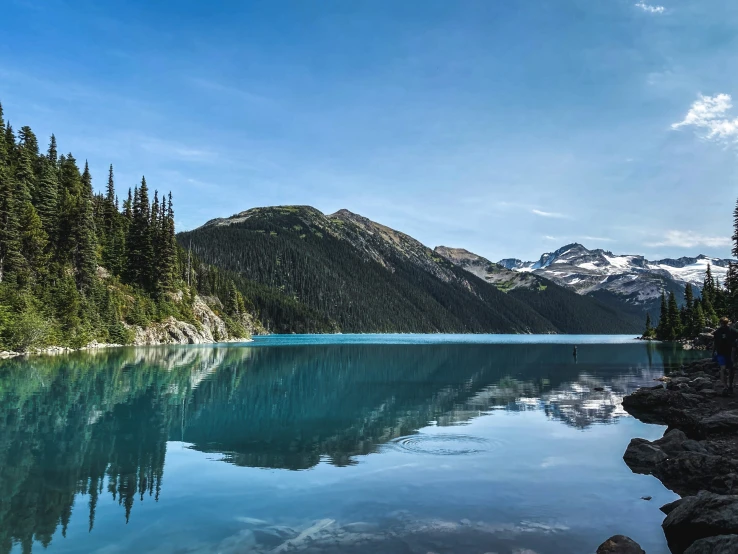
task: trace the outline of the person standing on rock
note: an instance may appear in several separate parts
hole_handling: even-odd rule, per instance
[[[717,357],[717,361],[720,367],[720,378],[724,388],[724,394],[728,395],[733,393],[734,376],[733,351],[738,341],[738,332],[730,327],[730,320],[726,317],[720,318],[720,326],[713,334],[714,339],[713,346],[714,353]],[[728,370],[729,375],[726,375],[726,370]]]

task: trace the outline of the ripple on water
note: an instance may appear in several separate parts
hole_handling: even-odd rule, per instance
[[[414,454],[426,454],[444,456],[453,456],[474,454],[496,450],[502,447],[502,442],[492,441],[478,437],[460,434],[415,434],[394,439],[387,444],[391,449]]]

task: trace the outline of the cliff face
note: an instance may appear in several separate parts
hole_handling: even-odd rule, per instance
[[[249,340],[251,337],[234,337],[230,335],[225,323],[200,296],[195,296],[192,308],[197,324],[189,323],[170,317],[160,323],[153,324],[144,328],[137,326],[128,326],[136,334],[132,345],[180,344],[207,344],[219,342],[231,342]]]

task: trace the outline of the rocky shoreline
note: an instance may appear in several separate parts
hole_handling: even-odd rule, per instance
[[[738,552],[738,397],[722,397],[718,366],[709,358],[685,366],[663,378],[662,383],[649,388],[641,388],[623,399],[623,408],[642,422],[668,426],[664,436],[656,441],[633,438],[624,455],[624,462],[636,473],[652,475],[683,498],[660,508],[667,516],[662,525],[671,552],[675,554],[725,554]]]
[[[249,337],[230,337],[225,323],[212,309],[208,302],[212,303],[218,299],[195,296],[192,307],[197,325],[170,317],[161,322],[152,324],[144,328],[139,326],[126,325],[134,334],[134,339],[128,346],[144,346],[174,344],[210,344],[234,342],[248,342],[253,340]],[[59,354],[76,351],[126,346],[118,344],[99,343],[94,341],[80,348],[75,348],[59,346],[51,346],[31,349],[23,352],[5,351],[0,351],[0,359],[5,359],[20,356],[43,354]],[[258,331],[254,326],[251,318],[244,318],[243,325],[253,332]]]

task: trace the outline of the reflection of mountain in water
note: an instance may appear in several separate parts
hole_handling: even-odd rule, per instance
[[[650,351],[640,344],[605,346],[607,363],[586,363],[586,355],[574,366],[567,346],[561,345],[442,345],[344,345],[271,348],[236,348],[188,347],[104,350],[65,356],[10,360],[0,365],[0,552],[9,552],[14,541],[20,543],[24,552],[30,552],[33,540],[48,544],[59,525],[65,533],[76,493],[87,494],[91,530],[99,494],[109,494],[120,502],[128,520],[135,498],[157,500],[161,491],[167,440],[181,440],[202,451],[223,453],[225,461],[246,466],[293,469],[311,468],[324,456],[337,466],[351,464],[356,456],[375,452],[381,444],[416,431],[434,420],[439,426],[464,422],[490,409],[544,410],[550,417],[580,428],[595,423],[609,423],[622,414],[619,399],[633,387],[660,374],[661,359],[651,371]],[[679,354],[668,353],[667,363],[679,363]]]

